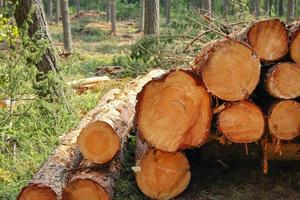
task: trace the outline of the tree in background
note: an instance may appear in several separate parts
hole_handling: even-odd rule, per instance
[[[51,19],[53,15],[53,11],[52,13],[53,9],[53,4],[52,0],[48,0],[47,3],[47,7],[46,12],[49,19]]]
[[[68,0],[60,0],[61,4],[61,11],[63,27],[63,32],[64,44],[64,48],[67,52],[71,52],[73,51],[72,42],[71,28],[69,14],[69,9]]]
[[[203,8],[204,11],[209,15],[211,15],[212,11],[212,7],[211,0],[202,0]]]
[[[4,0],[0,0],[0,8],[3,7],[4,7]]]
[[[145,0],[145,17],[144,34],[147,35],[159,35],[159,0]]]
[[[222,10],[223,16],[227,16],[229,9],[229,0],[223,0]]]
[[[107,20],[108,22],[112,19],[110,19],[111,15],[111,9],[110,4],[110,0],[106,0],[106,7],[107,5],[106,10]]]
[[[111,34],[116,35],[116,9],[115,0],[110,0],[110,5],[111,11],[110,10],[111,17],[110,15],[111,23]]]
[[[254,8],[255,16],[258,17],[261,15],[260,10],[260,0],[253,0],[254,2]]]
[[[56,24],[58,24],[60,20],[60,0],[56,0],[56,11],[55,20]]]
[[[164,0],[164,11],[166,19],[166,24],[169,24],[170,20],[170,16],[171,6],[171,0]]]
[[[76,4],[77,16],[79,19],[80,15],[80,0],[76,0]]]
[[[278,16],[283,16],[284,12],[283,5],[283,0],[278,0]]]
[[[144,26],[145,10],[145,0],[139,0],[139,11],[140,9],[139,14],[139,32],[143,32],[144,30]]]
[[[287,3],[287,11],[286,18],[286,22],[289,23],[293,20],[295,15],[294,12],[294,7],[295,9],[294,2],[295,4],[294,0],[288,0]]]

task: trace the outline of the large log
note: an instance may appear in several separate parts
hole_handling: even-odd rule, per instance
[[[260,108],[254,104],[250,102],[246,101],[237,102],[228,104],[226,108],[219,114],[218,123],[218,127],[219,131],[223,133],[226,138],[230,141],[236,143],[249,143],[258,141],[264,133],[265,127],[265,121],[264,116]]]
[[[290,29],[289,34],[290,52],[290,56],[295,63],[300,64],[300,21],[299,21],[293,25]]]
[[[209,91],[210,92],[221,99],[228,101],[236,101],[248,98],[255,88],[259,81],[260,73],[260,62],[253,49],[246,44],[232,39],[222,39],[208,44],[200,53],[194,61],[196,71],[201,76],[204,83]]]
[[[196,76],[192,72],[180,70],[175,70],[163,76],[158,79],[154,79],[144,86],[142,91],[137,95],[136,116],[136,124],[141,137],[146,140],[152,145],[158,149],[169,152],[174,152],[180,149],[198,147],[206,141],[210,132],[210,128],[212,117],[211,101],[210,97]]]
[[[285,100],[277,103],[271,107],[268,119],[268,125],[270,133],[277,138],[281,140],[291,140],[295,138],[300,135],[300,104],[296,101],[289,100]]]
[[[94,119],[86,128],[82,130],[78,139],[78,143],[83,154],[90,161],[84,160],[79,167],[80,170],[70,174],[66,185],[63,192],[63,199],[68,200],[74,200],[87,198],[92,199],[107,200],[113,198],[114,188],[116,181],[119,177],[122,166],[124,162],[124,154],[125,144],[130,133],[133,127],[133,122],[135,102],[136,95],[142,88],[142,86],[155,77],[162,75],[165,72],[162,70],[154,70],[142,78],[140,78],[135,80],[126,85],[124,91],[114,100],[109,102],[101,108],[100,112],[96,115]],[[98,165],[106,163],[108,165]]]
[[[31,181],[23,188],[17,198],[19,200],[41,200],[39,199],[55,200],[60,199],[62,192],[62,186],[64,185],[66,178],[66,173],[68,170],[77,166],[81,160],[82,157],[78,148],[77,147],[76,140],[80,132],[92,119],[99,111],[101,107],[110,101],[116,98],[116,94],[119,93],[119,90],[112,90],[104,96],[100,101],[95,109],[88,113],[80,122],[77,128],[66,134],[62,140],[60,145],[56,148],[52,154],[35,175]]]
[[[136,152],[136,158],[135,175],[138,187],[145,195],[153,199],[162,200],[166,200],[171,199],[183,192],[189,184],[191,176],[190,167],[189,163],[184,153],[179,151],[179,152],[172,153],[166,152],[151,148],[147,142],[143,142],[137,137]]]
[[[247,33],[247,41],[253,48],[256,52],[261,61],[271,62],[276,61],[284,57],[288,52],[288,32],[286,28],[285,29],[285,24],[278,19],[271,19],[257,22],[253,24],[250,28]]]
[[[270,94],[275,97],[283,99],[291,99],[295,98],[300,97],[300,65],[299,65],[292,63],[280,63],[271,68],[271,69],[267,76],[266,83],[267,89]]]

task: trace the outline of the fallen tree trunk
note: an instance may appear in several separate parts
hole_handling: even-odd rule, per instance
[[[43,165],[39,171],[35,175],[31,181],[22,189],[17,199],[20,200],[26,200],[30,199],[35,200],[41,199],[54,200],[60,199],[62,192],[62,186],[64,185],[66,178],[66,173],[69,169],[77,167],[82,158],[79,149],[77,148],[76,139],[82,129],[88,124],[103,105],[116,98],[116,94],[120,92],[117,90],[112,90],[104,96],[100,101],[95,109],[88,113],[80,122],[77,128],[66,134],[62,140],[61,144],[55,149],[53,153]]]
[[[277,103],[271,107],[270,112],[268,118],[268,125],[270,133],[274,136],[280,140],[291,140],[295,138],[300,135],[300,104],[296,101],[289,100],[285,100]]]
[[[212,110],[210,97],[196,76],[191,72],[180,70],[176,70],[164,75],[158,79],[155,79],[146,84],[141,92],[137,95],[136,116],[136,124],[141,137],[146,140],[152,145],[158,149],[170,152],[175,152],[180,149],[198,147],[206,141],[210,132],[210,128],[212,117]]]
[[[253,49],[246,44],[232,39],[222,39],[209,43],[200,53],[194,61],[195,71],[201,76],[203,81],[209,92],[221,99],[228,101],[236,101],[248,98],[258,84],[260,75],[260,63]]]
[[[253,48],[257,54],[261,61],[271,62],[276,61],[284,57],[288,52],[288,32],[286,28],[285,29],[285,24],[278,19],[271,19],[257,22],[253,24],[250,28],[247,33],[247,41]]]
[[[179,151],[175,153],[164,152],[156,149],[151,148],[147,142],[142,142],[137,136],[136,153],[136,165],[134,168],[137,184],[140,190],[147,196],[153,199],[162,200],[166,200],[171,199],[183,192],[189,184],[191,176],[190,167],[189,163],[184,153]]]
[[[299,21],[296,23],[290,28],[289,33],[290,53],[290,56],[295,63],[300,64],[300,23]]]
[[[231,103],[219,114],[218,123],[218,127],[219,131],[223,133],[226,138],[230,141],[236,143],[249,143],[258,141],[264,133],[265,129],[265,121],[264,116],[260,108],[254,104],[250,102],[246,101],[241,101],[239,102]]]
[[[300,97],[300,65],[299,65],[292,63],[280,63],[271,68],[271,69],[267,76],[266,83],[267,89],[270,94],[275,97],[283,99],[291,99],[295,98]]]

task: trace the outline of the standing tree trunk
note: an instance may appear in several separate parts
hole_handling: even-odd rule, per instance
[[[145,0],[140,0],[140,14],[139,19],[140,17],[139,26],[139,31],[142,32],[144,31],[144,27],[145,11]]]
[[[73,48],[72,47],[72,41],[71,28],[69,15],[69,11],[68,0],[61,0],[61,10],[63,26],[64,45],[64,49],[68,52],[72,52]]]
[[[171,4],[170,0],[165,0],[165,10],[166,24],[169,24],[170,20],[170,16]]]
[[[0,0],[0,8],[4,7],[4,3],[3,0]]]
[[[76,15],[79,19],[80,15],[80,0],[76,0],[76,3],[77,15]]]
[[[111,14],[110,0],[106,0],[107,7],[106,8],[107,21],[109,22],[111,19],[110,20],[111,15],[110,12]]]
[[[208,15],[211,15],[212,11],[212,7],[211,0],[202,0],[203,6],[203,8]]]
[[[254,0],[254,4],[255,16],[258,17],[261,15],[260,10],[260,0]]]
[[[40,72],[44,74],[48,73],[50,71],[58,71],[58,66],[53,47],[51,43],[50,35],[49,33],[43,6],[41,0],[19,0],[16,5],[15,16],[18,28],[22,29],[27,22],[28,28],[28,36],[35,42],[44,41],[49,44],[44,51],[41,60],[37,63],[37,67]]]
[[[56,0],[56,19],[55,20],[56,24],[58,24],[60,20],[60,0]]]
[[[249,0],[248,2],[249,6],[249,10],[251,14],[254,14],[255,8],[255,2],[253,0]],[[225,0],[223,0],[223,1],[224,1]]]
[[[52,13],[53,7],[53,1],[52,0],[48,0],[47,5],[47,15],[49,19],[51,19],[53,15],[53,11]]]
[[[147,35],[159,35],[159,0],[145,0],[145,17],[144,34]]]
[[[223,0],[223,7],[222,12],[223,10],[223,16],[227,16],[229,7],[229,0]]]
[[[270,16],[271,18],[272,12],[272,8],[273,2],[274,1],[270,0],[268,2],[268,16]]]
[[[294,19],[294,0],[288,0],[287,3],[287,9],[286,22],[289,23]]]
[[[111,34],[116,35],[116,11],[115,0],[110,0],[110,6],[111,12],[110,10],[111,18],[110,16],[111,20]]]
[[[278,0],[278,16],[283,16],[284,12],[283,7],[283,0]]]

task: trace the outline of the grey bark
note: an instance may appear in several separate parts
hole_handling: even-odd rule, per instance
[[[50,18],[51,19],[53,15],[53,11],[52,13],[53,9],[53,1],[52,0],[48,0],[47,3],[47,7],[46,11],[47,9],[47,14],[48,18]]]
[[[3,7],[4,7],[4,0],[0,0],[0,8]]]
[[[76,0],[76,4],[77,14],[78,19],[80,16],[80,0]]]
[[[223,14],[223,16],[227,16],[229,9],[229,0],[223,0],[222,10]]]
[[[147,35],[159,35],[159,0],[145,0],[145,17],[144,34]]]
[[[108,22],[112,19],[110,18],[111,16],[111,11],[110,0],[106,0],[106,6],[107,4],[106,10],[107,20]]]
[[[61,10],[63,26],[63,31],[64,45],[64,49],[68,52],[73,52],[72,43],[71,27],[69,15],[69,11],[68,0],[60,0],[61,4]]]
[[[212,12],[212,7],[211,0],[202,0],[203,6],[204,11],[208,14],[210,15]]]
[[[110,11],[111,17],[110,17],[111,19],[111,33],[114,35],[116,35],[116,9],[115,0],[110,0],[110,4],[111,12]]]
[[[260,0],[253,0],[254,2],[254,8],[255,16],[258,17],[261,15],[260,10]]]
[[[16,3],[15,18],[19,29],[23,29],[27,23],[28,27],[28,31],[27,29],[28,35],[33,41],[45,41],[48,45],[43,54],[41,60],[37,63],[37,67],[40,72],[44,74],[48,73],[50,71],[58,71],[58,66],[57,61],[53,47],[51,43],[50,35],[48,29],[46,18],[43,5],[41,0],[20,0],[17,5]]]
[[[58,24],[60,20],[60,14],[61,16],[60,11],[60,0],[56,0],[56,12],[55,19],[56,17],[55,21],[57,25]]]
[[[294,0],[288,0],[287,3],[287,15],[286,22],[289,23],[294,19]]]
[[[166,24],[169,24],[170,22],[170,16],[171,4],[170,0],[165,0],[165,10]]]
[[[283,16],[284,12],[283,5],[283,0],[278,0],[278,16]]]
[[[144,26],[145,10],[145,0],[140,0],[140,6],[139,4],[140,8],[139,24],[139,31],[142,32],[144,31]]]

